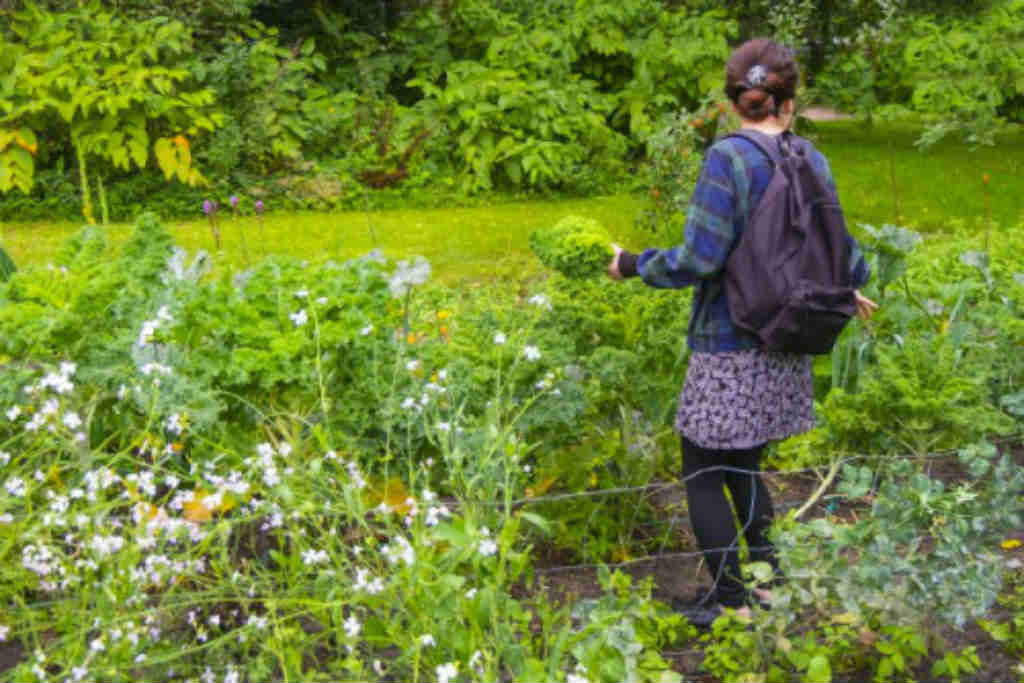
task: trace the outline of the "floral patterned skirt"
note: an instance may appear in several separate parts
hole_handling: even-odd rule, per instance
[[[715,449],[746,449],[808,431],[814,427],[813,403],[812,356],[754,349],[734,352],[708,353],[691,353],[687,374],[680,398],[674,428],[698,446]]]

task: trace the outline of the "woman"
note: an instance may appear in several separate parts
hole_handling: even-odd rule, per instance
[[[759,473],[762,450],[767,443],[804,432],[813,427],[811,356],[765,351],[757,338],[737,328],[731,320],[723,283],[725,262],[773,175],[773,162],[750,141],[734,137],[721,139],[709,148],[687,214],[683,244],[667,250],[648,249],[637,255],[616,247],[607,271],[614,280],[639,276],[652,287],[695,287],[687,342],[692,353],[674,424],[681,436],[683,472],[692,527],[716,587],[714,594],[720,605],[746,612],[749,599],[739,571],[737,522],[723,489],[728,486],[752,560],[775,564],[774,551],[765,534],[773,518],[772,502]],[[745,128],[778,137],[789,129],[794,115],[798,68],[791,51],[767,39],[755,39],[737,48],[727,64],[725,90]],[[853,283],[858,288],[866,282],[869,271],[857,244],[850,238]],[[834,183],[826,159],[815,149],[809,158],[816,172],[834,189]],[[856,292],[857,314],[866,320],[877,306]],[[692,612],[709,621],[721,611],[719,607]],[[756,599],[770,602],[770,592],[757,590]]]

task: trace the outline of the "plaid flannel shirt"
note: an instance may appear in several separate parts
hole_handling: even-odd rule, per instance
[[[773,163],[754,144],[742,138],[724,138],[708,149],[686,216],[683,244],[669,249],[647,249],[637,256],[626,254],[623,276],[639,274],[648,285],[659,288],[682,288],[691,285],[695,288],[687,342],[694,352],[721,352],[758,348],[761,344],[756,337],[738,329],[732,321],[724,288],[723,272],[728,256],[745,228],[748,217],[763,195],[773,174]],[[869,270],[858,243],[850,236],[852,252],[851,262],[854,286],[861,287],[868,280]],[[835,189],[830,169],[824,156],[814,149],[811,159],[813,167]]]

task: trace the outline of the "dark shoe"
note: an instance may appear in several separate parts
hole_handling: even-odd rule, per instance
[[[716,603],[709,603],[703,606],[690,602],[683,601],[677,598],[672,600],[671,605],[674,611],[682,615],[694,626],[698,628],[710,628],[712,624],[723,612],[721,607]]]

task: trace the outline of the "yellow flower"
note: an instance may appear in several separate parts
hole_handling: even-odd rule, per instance
[[[1006,539],[1000,544],[1003,549],[1008,550],[1016,549],[1022,545],[1021,541],[1017,539]]]
[[[438,320],[444,320],[451,317],[452,313],[447,310],[442,310],[437,312],[437,316]]]

